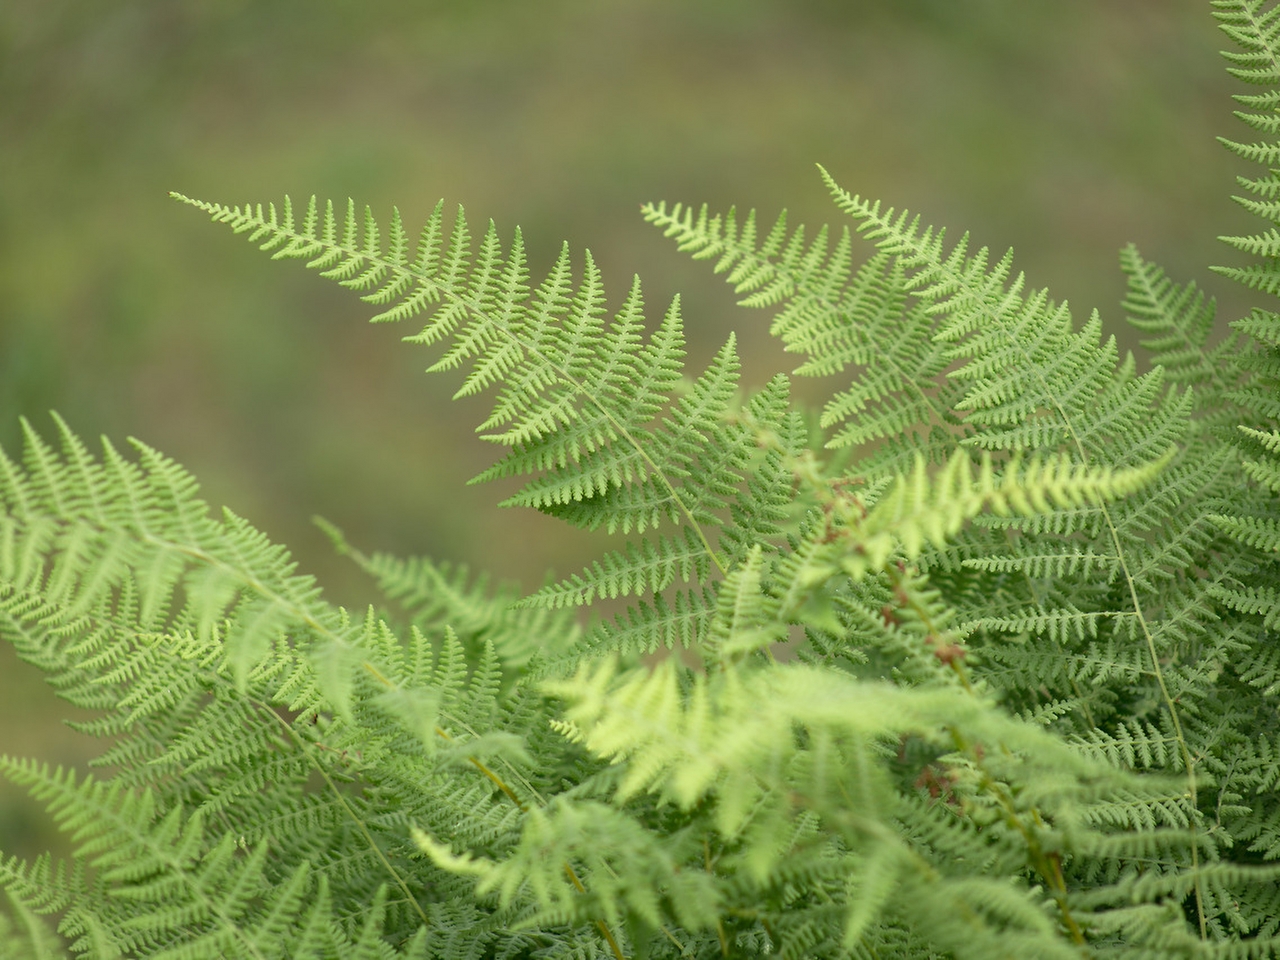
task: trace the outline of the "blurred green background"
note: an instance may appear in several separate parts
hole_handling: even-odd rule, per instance
[[[1253,229],[1227,196],[1240,165],[1214,142],[1217,134],[1252,139],[1232,118],[1218,35],[1205,0],[262,0],[5,0],[0,3],[0,443],[14,451],[23,414],[48,434],[53,407],[83,436],[140,437],[191,468],[213,505],[227,504],[285,544],[345,603],[363,605],[370,596],[309,523],[313,513],[330,518],[359,546],[460,560],[534,586],[548,566],[567,574],[588,560],[595,545],[536,514],[496,510],[494,489],[463,487],[493,453],[473,436],[483,403],[449,403],[457,378],[421,376],[431,353],[397,341],[418,328],[369,327],[358,299],[292,264],[278,265],[166,195],[169,190],[229,203],[313,194],[370,203],[383,220],[396,202],[414,231],[440,196],[467,206],[473,225],[523,226],[536,273],[548,267],[562,239],[596,254],[616,303],[638,271],[654,317],[681,290],[694,362],[705,361],[731,328],[740,331],[747,386],[796,364],[768,340],[766,314],[737,311],[730,291],[638,218],[639,202],[660,199],[791,209],[795,223],[837,220],[812,164],[820,161],[849,189],[907,207],[1001,250],[1013,244],[1032,283],[1119,324],[1117,250],[1131,239],[1178,278],[1196,276],[1220,299],[1224,320],[1245,312],[1243,299],[1203,267],[1228,258],[1214,236]],[[65,713],[35,672],[0,649],[0,751],[80,764],[97,747],[57,722]],[[41,814],[6,786],[0,788],[0,849],[28,854],[50,843]],[[808,384],[806,395],[820,399],[829,385]]]

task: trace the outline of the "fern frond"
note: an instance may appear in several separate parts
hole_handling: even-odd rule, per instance
[[[538,508],[580,525],[629,532],[669,521],[689,525],[700,538],[724,502],[718,492],[741,482],[740,459],[720,449],[733,432],[722,425],[736,381],[737,361],[731,340],[685,396],[673,395],[682,371],[683,337],[677,303],[647,341],[643,336],[643,304],[638,283],[607,328],[603,321],[603,292],[598,271],[588,256],[582,281],[574,285],[566,249],[544,283],[532,292],[519,231],[505,252],[491,224],[473,257],[469,230],[461,212],[448,231],[439,204],[428,221],[412,262],[398,213],[393,217],[390,247],[385,247],[369,210],[360,229],[351,204],[340,235],[332,203],[321,213],[312,199],[302,226],[294,224],[291,207],[227,207],[176,196],[281,257],[309,258],[309,265],[347,286],[372,290],[365,299],[390,307],[373,319],[398,320],[429,311],[430,321],[413,342],[449,344],[435,371],[470,365],[460,396],[501,385],[493,411],[481,428],[486,438],[512,447],[510,455],[478,479],[517,475],[528,478],[523,489],[506,502]],[[708,543],[704,546],[714,565],[719,562]],[[670,411],[655,424],[652,419],[664,408]]]
[[[959,423],[949,412],[950,402],[936,380],[946,366],[945,351],[931,340],[935,321],[908,301],[909,288],[902,262],[890,256],[875,256],[856,271],[852,269],[850,236],[847,228],[829,254],[826,227],[806,249],[803,228],[795,229],[788,240],[784,213],[764,240],[757,244],[754,210],[740,229],[734,212],[712,218],[705,207],[697,214],[678,204],[669,212],[662,204],[645,204],[642,214],[697,259],[718,257],[714,272],[729,271],[728,280],[739,293],[750,293],[741,303],[755,308],[783,304],[770,329],[789,351],[807,353],[810,359],[795,371],[802,376],[826,376],[856,367],[851,386],[826,403],[821,425],[842,427],[828,445],[847,448],[884,440],[884,446],[863,465],[871,473],[877,463],[899,469],[921,450],[929,461],[942,460],[954,445],[946,430]]]
[[[891,808],[882,782],[862,750],[886,734],[937,737],[940,722],[963,742],[975,736],[988,746],[987,763],[996,763],[989,750],[1003,740],[1020,758],[998,776],[1014,776],[1015,764],[1049,762],[1077,769],[1086,781],[1106,769],[1076,755],[1069,762],[1055,753],[1064,746],[1047,739],[1042,747],[1056,754],[1052,762],[1032,745],[1031,728],[1008,726],[959,691],[911,691],[836,679],[831,673],[789,668],[684,679],[669,661],[653,670],[618,675],[612,663],[583,668],[574,679],[550,684],[547,689],[568,701],[564,730],[598,754],[624,766],[617,792],[620,800],[648,789],[686,809],[712,807],[717,829],[746,843],[741,862],[758,880],[770,876],[778,861],[778,848],[753,846],[779,835],[796,802],[813,809],[850,845],[871,845],[867,855],[900,861],[905,893],[935,902],[938,917],[953,916],[957,903],[975,904],[991,891],[969,879],[948,879],[946,868],[924,865],[923,851],[875,825]],[[1008,915],[970,933],[983,938],[1002,928],[1010,940],[984,941],[984,949],[1014,949],[1019,936],[1030,936],[1039,951],[1058,940],[1056,927],[1042,905],[1009,887]],[[1039,780],[1018,802],[1062,806],[1062,816],[1086,797],[1095,798],[1097,787],[1072,786],[1070,776]],[[856,932],[887,920],[879,908],[851,900],[845,922]],[[928,930],[936,942],[949,942],[956,932],[940,919],[939,928]],[[872,882],[893,883],[891,870]],[[957,789],[968,782],[957,767]],[[806,734],[797,740],[792,731],[797,723]],[[971,781],[981,797],[985,780]],[[790,804],[777,794],[779,790],[790,793]],[[786,787],[777,779],[787,772]],[[953,850],[953,837],[943,845]]]
[[[1123,305],[1129,323],[1149,336],[1140,342],[1151,354],[1153,362],[1162,366],[1170,382],[1195,386],[1197,406],[1202,411],[1220,408],[1220,397],[1236,385],[1229,374],[1227,359],[1237,349],[1231,339],[1210,350],[1206,345],[1214,324],[1215,306],[1212,300],[1206,303],[1204,295],[1193,282],[1183,286],[1173,283],[1158,266],[1144,260],[1132,244],[1120,251],[1121,268],[1128,279],[1126,296]]]

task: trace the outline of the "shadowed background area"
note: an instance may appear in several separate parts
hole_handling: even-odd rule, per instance
[[[1227,197],[1239,165],[1214,136],[1250,137],[1232,118],[1218,35],[1204,0],[439,0],[114,0],[10,0],[0,5],[0,444],[18,450],[20,414],[49,436],[54,408],[83,436],[141,437],[193,470],[214,507],[226,504],[293,550],[340,602],[362,607],[372,596],[309,522],[323,514],[360,547],[459,560],[533,587],[549,567],[567,575],[591,557],[595,542],[534,513],[496,509],[494,488],[463,486],[495,453],[473,435],[485,402],[449,403],[460,378],[421,376],[434,354],[398,341],[419,327],[369,327],[359,299],[293,264],[279,265],[166,195],[169,190],[224,203],[352,196],[385,220],[396,202],[413,234],[439,197],[465,205],[477,230],[492,216],[505,239],[520,224],[539,278],[564,241],[593,250],[616,304],[639,272],[653,320],[679,290],[696,367],[736,328],[748,387],[797,364],[768,339],[766,313],[736,310],[731,291],[639,219],[638,204],[649,199],[757,207],[770,221],[785,204],[796,222],[838,221],[812,165],[821,161],[846,188],[911,210],[1000,251],[1012,244],[1031,283],[1071,301],[1080,320],[1096,305],[1120,335],[1118,248],[1131,240],[1179,280],[1194,277],[1219,298],[1223,321],[1246,312],[1244,300],[1203,266],[1231,259],[1214,236],[1254,229]],[[0,651],[0,751],[80,764],[97,746],[59,723],[67,711],[6,645]],[[41,812],[0,784],[0,851],[32,854],[51,843]],[[803,395],[819,400],[832,385],[807,384]]]

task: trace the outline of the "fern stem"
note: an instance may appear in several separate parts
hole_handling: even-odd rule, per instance
[[[1004,813],[1006,822],[1019,833],[1027,847],[1031,865],[1047,884],[1058,908],[1062,921],[1073,943],[1083,947],[1087,946],[1087,940],[1067,901],[1067,890],[1059,856],[1055,851],[1045,851],[1034,831],[1020,816],[1006,787],[990,775],[985,768],[977,744],[969,742],[955,726],[949,729],[957,749],[966,754],[980,773],[980,785],[997,801]],[[1038,812],[1033,806],[1029,814],[1040,825],[1044,825]],[[952,663],[962,671],[963,665]]]
[[[1067,902],[1067,890],[1057,853],[1046,853],[1032,828],[1025,823],[1019,814],[1007,789],[986,771],[976,744],[969,742],[957,727],[951,727],[950,732],[957,749],[968,756],[981,776],[980,785],[993,797],[1004,811],[1006,822],[1022,836],[1032,866],[1048,886],[1057,905],[1064,926],[1075,944],[1085,946],[1087,941]],[[967,694],[977,696],[963,661],[963,649],[957,654],[943,656],[953,646],[946,638],[943,630],[935,621],[927,605],[919,600],[916,592],[910,588],[903,571],[892,565],[886,568],[891,584],[925,628],[935,656],[944,661]],[[1039,823],[1040,817],[1034,806],[1029,813]]]
[[[1137,621],[1141,628],[1158,686],[1171,719],[1179,749],[1187,773],[1188,793],[1191,807],[1190,820],[1192,836],[1191,855],[1198,925],[1201,940],[1208,940],[1207,921],[1204,905],[1203,886],[1199,871],[1198,842],[1198,799],[1194,762],[1184,735],[1176,704],[1168,689],[1151,629],[1143,609],[1119,534],[1110,510],[1105,501],[1099,501],[1099,508],[1106,523],[1113,546],[1125,580]],[[1045,397],[1049,399],[1065,427],[1082,462],[1088,464],[1089,458],[1071,417],[1044,378],[1039,368],[1026,353],[1021,344],[1007,329],[1001,329],[1006,337],[1026,358],[1028,368],[1034,371]]]
[[[1142,631],[1159,689],[1170,716],[1181,755],[1186,769],[1191,812],[1190,818],[1192,835],[1191,855],[1198,924],[1201,941],[1208,939],[1202,880],[1199,873],[1197,828],[1198,824],[1198,800],[1194,762],[1184,735],[1176,704],[1168,689],[1150,625],[1144,612],[1120,537],[1109,507],[1105,501],[1099,501],[1099,508],[1107,525],[1117,560],[1124,575],[1133,608]],[[1043,396],[1049,399],[1067,431],[1082,463],[1088,464],[1089,458],[1071,417],[1019,340],[1003,327],[1001,331],[1012,345],[1023,354],[1028,367],[1039,381]]]
[[[484,763],[475,757],[468,757],[467,760],[498,787],[517,807],[522,812],[527,812],[527,807],[504,781]],[[451,742],[455,739],[438,725],[435,729],[436,734]]]
[[[617,960],[627,960],[605,921],[601,919],[596,921],[596,925],[606,940]],[[565,872],[579,893],[585,894],[587,890],[570,864],[567,860],[564,864]]]
[[[383,865],[423,923],[424,927],[431,928],[431,922],[409,889],[404,879],[390,862],[372,835],[364,821],[356,814],[323,765],[316,761],[306,743],[292,726],[267,705],[259,702],[258,706],[278,722],[319,773],[338,802],[354,823],[370,848]]]
[[[671,932],[664,923],[660,928],[662,932],[672,944],[674,944],[680,952],[682,956],[689,957],[694,956],[686,945],[680,942]]]
[[[1099,508],[1106,523],[1118,562],[1123,573],[1137,621],[1141,628],[1155,677],[1171,719],[1179,749],[1186,771],[1190,804],[1191,856],[1198,924],[1201,941],[1208,938],[1202,879],[1199,872],[1198,829],[1199,815],[1194,763],[1182,727],[1175,701],[1168,689],[1150,625],[1144,612],[1120,537],[1109,507],[1105,501],[1099,501]],[[1089,458],[1072,419],[1056,396],[1052,392],[1039,370],[1027,356],[1028,365],[1039,379],[1045,396],[1050,398],[1070,437],[1082,462],[1088,464]],[[1021,351],[1021,344],[1005,330],[1006,337]]]
[[[1187,772],[1188,790],[1191,808],[1190,821],[1192,836],[1191,857],[1198,922],[1201,940],[1208,940],[1207,921],[1204,905],[1203,883],[1199,872],[1198,829],[1199,819],[1198,798],[1194,762],[1184,735],[1175,702],[1169,691],[1164,677],[1154,639],[1137,595],[1136,586],[1120,543],[1118,532],[1107,507],[1103,503],[1102,508],[1117,554],[1153,666],[1155,677],[1170,715],[1180,752]]]

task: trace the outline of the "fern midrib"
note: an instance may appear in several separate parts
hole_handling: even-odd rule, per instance
[[[1266,41],[1267,32],[1264,23],[1254,16],[1254,10],[1261,9],[1261,3],[1257,4],[1251,7],[1241,2],[1240,8],[1244,11],[1248,18],[1253,31],[1253,37],[1261,43],[1269,56],[1272,75],[1280,75],[1280,59],[1276,56],[1273,45]]]
[[[306,744],[289,723],[267,704],[256,700],[252,700],[262,713],[274,718],[284,729],[290,738],[307,759],[312,768],[318,772],[340,805],[353,822],[366,843],[399,888],[407,903],[411,905],[424,926],[430,928],[430,920],[408,887],[405,880],[390,862],[371,834],[366,823],[360,818],[334,782],[327,769],[315,759]]]
[[[1204,906],[1204,898],[1198,860],[1198,796],[1195,778],[1195,764],[1185,737],[1175,702],[1168,689],[1149,623],[1143,610],[1134,579],[1111,512],[1104,499],[1099,505],[1129,592],[1131,603],[1141,629],[1153,667],[1153,672],[1173,725],[1178,745],[1187,773],[1188,792],[1191,805],[1191,829],[1193,836],[1191,847],[1192,870],[1195,875],[1195,894],[1201,941],[1207,940],[1207,923]],[[1089,463],[1089,457],[1080,438],[1073,419],[1043,376],[1038,366],[1005,324],[999,322],[999,329],[1006,339],[1022,356],[1027,367],[1032,370],[1044,396],[1049,400],[1064,424],[1082,462]]]
[[[1191,829],[1193,836],[1191,847],[1192,870],[1195,875],[1195,889],[1197,912],[1201,941],[1207,940],[1207,925],[1202,884],[1199,874],[1198,851],[1198,797],[1195,779],[1195,765],[1184,734],[1175,702],[1168,689],[1151,629],[1142,607],[1134,579],[1111,512],[1106,501],[1100,501],[1099,506],[1108,529],[1116,555],[1126,582],[1132,606],[1142,631],[1153,668],[1153,672],[1173,725],[1178,745],[1187,773],[1188,792],[1191,805]],[[1008,342],[1021,353],[1027,366],[1034,371],[1044,396],[1049,399],[1063,422],[1082,462],[1088,464],[1089,457],[1079,436],[1073,419],[1052,390],[1031,356],[1025,352],[1020,342],[1003,323],[999,327]]]
[[[982,757],[958,726],[951,726],[949,730],[957,749],[968,757],[980,774],[980,783],[995,800],[1003,811],[1005,820],[1023,839],[1033,868],[1044,880],[1058,909],[1064,926],[1075,944],[1083,946],[1086,942],[1083,932],[1070,907],[1060,862],[1051,851],[1046,852],[1035,832],[1019,815],[1007,785],[987,771]],[[910,586],[906,575],[888,567],[889,580],[896,593],[900,594],[925,630],[928,641],[932,644],[934,657],[941,653],[952,632],[937,622],[928,606]],[[969,697],[977,695],[960,656],[947,660],[947,667]],[[1043,822],[1034,807],[1030,811],[1037,825],[1043,829]],[[1002,747],[1005,755],[1011,754],[1007,747]]]

